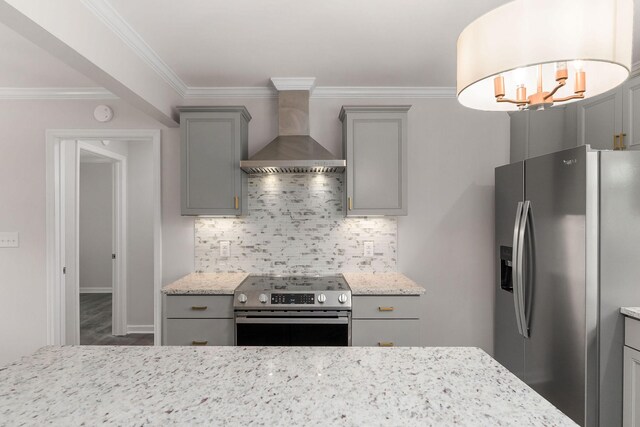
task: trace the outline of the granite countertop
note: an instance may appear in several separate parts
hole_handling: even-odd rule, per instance
[[[352,295],[422,295],[426,290],[401,273],[392,272],[390,273],[342,273],[352,291]]]
[[[620,311],[624,315],[640,320],[640,307],[622,307]]]
[[[41,425],[47,423],[64,426],[104,424],[127,425],[177,425],[360,426],[517,426],[576,426],[572,421],[484,352],[476,348],[264,347],[122,347],[73,346],[69,347],[46,347],[0,370],[0,425]]]
[[[248,275],[247,273],[192,273],[162,288],[162,294],[198,294],[203,295],[207,294],[216,295],[232,295],[235,289]]]
[[[426,292],[423,288],[401,273],[393,272],[389,273],[342,273],[352,291],[352,295],[420,295]],[[162,293],[169,295],[191,294],[198,295],[232,295],[235,289],[249,274],[245,273],[192,273],[162,288]]]

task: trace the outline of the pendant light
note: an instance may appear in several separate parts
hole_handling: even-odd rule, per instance
[[[594,96],[616,87],[627,79],[631,69],[633,22],[633,0],[516,0],[490,11],[467,26],[459,36],[457,47],[457,93],[459,102],[466,107],[487,111],[534,110]]]

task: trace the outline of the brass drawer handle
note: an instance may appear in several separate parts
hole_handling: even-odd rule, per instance
[[[208,342],[209,341],[194,341],[196,340],[192,341],[192,345],[195,346],[206,346]]]
[[[388,342],[380,341],[382,342],[378,342],[378,346],[381,347],[394,347],[394,342]]]
[[[237,195],[234,197],[235,209],[238,210],[239,208],[239,199]]]
[[[197,311],[202,311],[207,309],[209,307],[205,306],[192,306],[191,309]]]
[[[383,307],[381,306],[377,309],[381,312],[387,312],[394,311],[394,307]]]
[[[350,197],[348,197],[348,210],[352,210],[353,209],[352,204],[352,198]]]

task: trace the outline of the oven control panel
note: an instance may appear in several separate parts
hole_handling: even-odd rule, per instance
[[[271,304],[292,304],[296,305],[313,304],[315,303],[315,295],[312,293],[277,293],[275,294],[271,294]]]

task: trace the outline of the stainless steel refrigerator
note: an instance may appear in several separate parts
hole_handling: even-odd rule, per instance
[[[583,146],[495,168],[496,197],[496,249],[497,275],[495,287],[495,358],[581,426],[622,426],[622,399],[624,320],[619,312],[620,306],[640,306],[640,151],[595,151]]]

